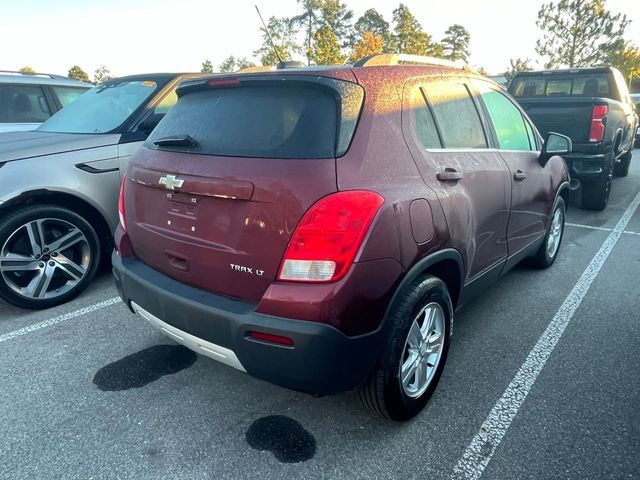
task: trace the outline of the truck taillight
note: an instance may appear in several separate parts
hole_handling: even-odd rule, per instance
[[[278,277],[279,280],[305,282],[330,282],[338,280],[346,274],[354,259],[375,216],[384,202],[384,198],[375,192],[358,190],[335,193],[322,198],[309,209],[296,228],[286,250]]]
[[[122,227],[125,231],[127,230],[126,223],[125,209],[124,202],[124,192],[126,179],[126,175],[127,174],[123,175],[123,179],[120,190],[118,204],[118,208],[119,220]]]
[[[604,105],[596,105],[593,109],[590,131],[589,140],[591,142],[599,142],[603,140],[605,131],[605,125],[602,119],[608,114],[608,106]]]

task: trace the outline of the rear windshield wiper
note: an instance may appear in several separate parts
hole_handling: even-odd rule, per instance
[[[198,145],[195,139],[188,135],[181,135],[179,136],[165,137],[153,141],[154,144],[158,146],[175,146],[192,147]]]

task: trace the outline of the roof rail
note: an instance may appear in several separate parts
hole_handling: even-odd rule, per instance
[[[4,70],[0,70],[0,74],[20,75],[29,76],[46,77],[54,79],[54,78],[61,79],[68,79],[70,78],[64,76],[55,74],[40,73],[34,72],[36,73],[31,73],[18,71]]]
[[[364,57],[355,63],[353,67],[383,66],[396,65],[421,65],[440,66],[465,70],[469,69],[462,62],[458,62],[434,57],[405,54],[382,53],[380,54],[375,54]]]

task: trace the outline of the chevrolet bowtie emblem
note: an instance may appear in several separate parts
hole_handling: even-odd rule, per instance
[[[166,189],[174,191],[176,187],[179,188],[183,186],[184,180],[176,178],[174,175],[166,175],[159,178],[159,184],[164,185]]]

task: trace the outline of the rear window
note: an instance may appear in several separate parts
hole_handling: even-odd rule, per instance
[[[565,96],[580,96],[614,98],[614,92],[610,85],[608,73],[593,74],[567,75],[526,75],[515,78],[509,89],[510,93],[516,97],[542,97]]]
[[[147,140],[145,147],[220,156],[270,158],[327,158],[338,156],[346,151],[355,127],[353,99],[341,97],[338,92],[311,82],[282,81],[276,82],[254,81],[238,87],[201,90],[183,95],[175,106],[165,117]],[[192,146],[156,146],[154,142],[161,138],[189,135],[197,143]],[[356,109],[359,114],[362,95]]]

